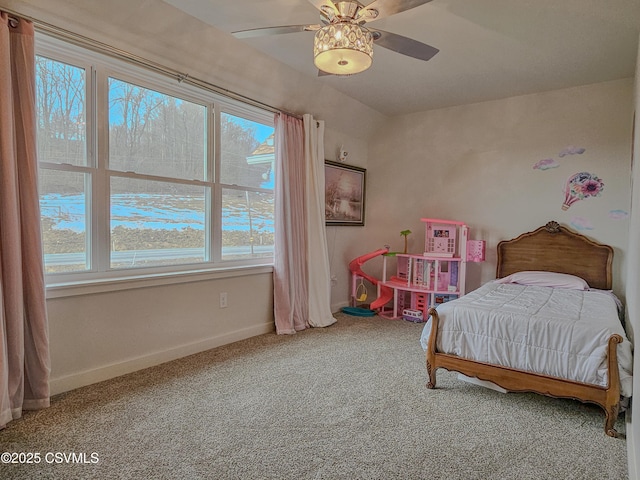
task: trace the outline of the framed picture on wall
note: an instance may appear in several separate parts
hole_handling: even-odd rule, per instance
[[[365,215],[365,197],[366,169],[330,161],[325,161],[325,217],[327,226],[342,225],[363,226]]]

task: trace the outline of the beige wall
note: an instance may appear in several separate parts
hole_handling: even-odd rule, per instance
[[[356,226],[333,226],[327,228],[327,243],[329,254],[330,271],[331,275],[331,307],[333,312],[337,311],[348,303],[347,296],[350,286],[350,277],[348,273],[348,264],[354,257],[362,254],[361,244],[364,228]],[[348,158],[345,163],[367,169],[369,152],[368,142],[336,131],[326,130],[325,135],[325,156],[327,160],[337,161],[337,154],[341,145],[348,153]],[[370,215],[365,206],[365,224],[370,223]],[[371,195],[366,190],[366,196]]]
[[[111,291],[104,288],[86,288],[87,293],[75,293],[71,296],[57,297],[62,290],[48,291],[47,307],[49,319],[51,362],[51,389],[54,394],[117,376],[273,330],[272,276],[270,267],[262,267],[262,272],[217,279],[202,279],[203,275],[192,276],[185,283],[152,285],[155,282],[127,282],[121,290]],[[222,291],[228,294],[228,308],[219,308],[219,295]]]
[[[424,227],[419,218],[432,217],[464,221],[471,226],[470,238],[487,240],[488,260],[482,265],[469,264],[466,290],[475,288],[495,276],[495,249],[498,242],[534,229],[553,219],[568,226],[576,216],[586,219],[593,229],[580,232],[598,241],[614,246],[614,291],[624,298],[626,273],[628,219],[611,219],[610,210],[630,210],[629,184],[631,127],[630,123],[633,83],[631,79],[401,116],[392,119],[373,136],[369,150],[369,170],[367,222],[358,244],[351,247],[352,255],[367,252],[388,243],[396,250],[402,249],[401,230],[411,229],[409,251],[421,252],[424,244]],[[581,170],[596,174],[605,182],[602,196],[578,202],[565,211],[561,210],[564,184],[569,176]],[[559,163],[559,167],[543,171],[532,168],[539,160],[553,158]],[[570,145],[586,148],[585,153],[560,157],[559,153]],[[367,268],[378,269],[381,262],[371,261]]]

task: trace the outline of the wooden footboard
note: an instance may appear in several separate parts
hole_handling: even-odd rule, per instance
[[[553,397],[573,399],[598,405],[605,410],[605,434],[614,437],[620,436],[614,427],[618,416],[620,396],[620,382],[617,358],[617,345],[623,341],[620,335],[614,334],[609,338],[608,347],[608,387],[602,387],[489,364],[470,360],[436,351],[436,343],[439,321],[438,312],[432,307],[429,311],[432,323],[428,346],[426,353],[426,366],[429,379],[427,387],[432,389],[436,387],[436,370],[440,368],[461,373],[468,376],[492,382],[511,392],[532,392]]]

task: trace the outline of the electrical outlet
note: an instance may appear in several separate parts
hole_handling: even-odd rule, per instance
[[[219,298],[220,309],[221,308],[225,308],[228,306],[227,299],[227,292],[221,292]]]

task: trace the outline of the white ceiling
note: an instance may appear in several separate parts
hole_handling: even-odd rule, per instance
[[[373,67],[363,73],[347,77],[323,76],[318,80],[386,115],[394,115],[595,83],[634,76],[640,30],[640,0],[434,0],[413,9],[367,24],[372,27],[409,37],[440,49],[439,53],[428,62],[417,60],[374,45]],[[163,0],[225,32],[282,25],[319,24],[319,11],[307,0]],[[313,32],[302,32],[240,40],[305,74],[317,77],[312,54]]]

